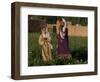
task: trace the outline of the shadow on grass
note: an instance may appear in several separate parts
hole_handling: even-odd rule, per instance
[[[78,49],[76,49],[71,51],[72,57],[73,58],[74,58],[80,61],[87,61],[88,57],[87,56],[88,53],[87,48],[82,47]]]

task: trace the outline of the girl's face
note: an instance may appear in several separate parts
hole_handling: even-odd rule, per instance
[[[42,32],[46,33],[47,32],[47,28],[45,27],[46,28],[42,28]]]
[[[62,21],[60,21],[60,26],[63,27],[64,26],[64,22]]]
[[[64,25],[64,21],[63,23],[62,19],[58,19],[60,27],[63,27]]]

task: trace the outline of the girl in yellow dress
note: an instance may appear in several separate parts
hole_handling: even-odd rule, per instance
[[[41,30],[41,34],[39,38],[39,44],[41,47],[42,51],[42,55],[43,61],[47,62],[51,60],[52,58],[51,51],[52,47],[50,34],[49,34],[48,30],[47,25],[44,25],[43,29],[42,27]]]

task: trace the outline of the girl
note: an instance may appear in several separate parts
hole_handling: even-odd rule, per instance
[[[64,18],[62,18],[58,20],[57,21],[58,25],[57,23],[58,27],[57,37],[58,35],[57,39],[58,37],[58,41],[57,54],[57,58],[61,59],[62,58],[67,58],[67,59],[71,58],[71,56],[69,47],[68,34],[68,29],[66,25],[66,22]]]
[[[47,25],[44,25],[42,29],[41,27],[41,34],[39,38],[39,45],[41,45],[42,51],[42,55],[43,61],[47,62],[51,60],[52,58],[51,52],[52,46],[50,42],[51,42],[51,38],[47,28]]]

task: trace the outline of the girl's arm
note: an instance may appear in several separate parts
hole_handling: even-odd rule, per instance
[[[48,42],[51,42],[51,37],[49,33],[48,34],[47,38]]]
[[[58,20],[56,23],[56,33],[59,34],[59,30],[60,24]]]
[[[40,43],[38,44],[42,46],[44,43],[42,36],[43,35],[40,35],[39,40],[38,42]]]
[[[60,29],[60,36],[63,40],[64,39],[64,35],[62,29]]]

